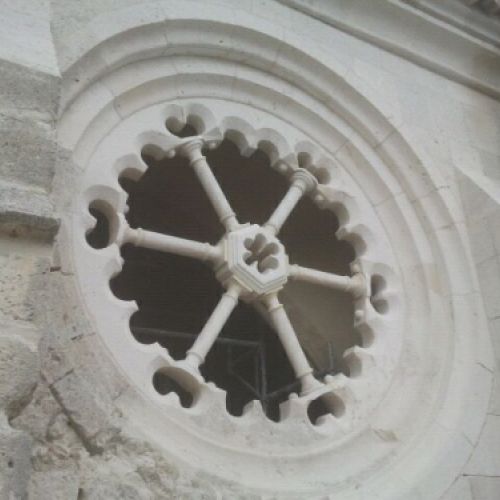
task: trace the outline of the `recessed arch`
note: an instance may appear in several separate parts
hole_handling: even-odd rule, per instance
[[[390,240],[401,243],[405,250],[395,249],[400,255],[397,263],[420,272],[425,282],[418,285],[422,310],[429,308],[429,314],[433,315],[432,300],[425,292],[433,280],[432,275],[437,272],[440,288],[451,298],[467,279],[458,279],[445,257],[453,254],[453,265],[467,275],[471,270],[449,201],[437,196],[424,206],[414,202],[424,194],[437,191],[441,179],[435,179],[398,131],[356,89],[356,83],[328,61],[292,36],[287,42],[268,33],[253,19],[243,26],[241,39],[235,38],[232,44],[218,49],[210,37],[205,45],[187,42],[190,54],[200,54],[200,61],[189,63],[195,68],[202,60],[207,64],[197,73],[186,69],[178,63],[169,76],[154,76],[156,68],[150,68],[147,74],[136,69],[155,65],[147,62],[152,49],[131,43],[131,38],[141,41],[150,30],[165,29],[163,23],[140,27],[99,44],[88,58],[119,44],[133,48],[128,54],[125,48],[122,56],[102,67],[102,72],[93,74],[69,97],[61,118],[61,145],[75,151],[74,160],[84,167],[105,131],[111,130],[136,109],[158,102],[196,98],[195,92],[209,99],[219,97],[213,93],[216,86],[225,91],[235,89],[253,106],[261,109],[276,101],[282,93],[274,89],[291,90],[279,111],[280,118],[288,124],[299,115],[303,127],[326,125],[325,136],[332,135],[338,141],[332,151],[324,138],[320,134],[318,142],[343,168],[355,173],[361,191],[365,193],[384,224]],[[450,332],[460,341],[452,355],[442,357],[446,367],[434,380],[450,387],[441,405],[449,411],[456,411],[457,418],[451,424],[458,433],[466,417],[454,405],[467,390],[471,381],[466,382],[464,372],[471,373],[473,361],[467,353],[470,348],[464,328],[447,318],[443,323],[442,346],[453,344]],[[199,19],[182,20],[183,29],[190,26],[202,33],[237,33],[232,24],[203,18],[207,12],[202,12]],[[228,61],[227,68],[251,53],[247,66],[240,75],[225,76],[220,59]],[[432,451],[416,448],[412,451],[401,451],[406,463],[421,463],[421,457],[431,457]],[[166,68],[174,57],[182,60],[182,52],[188,50],[185,44],[176,44],[173,32],[172,45],[165,53]],[[250,33],[257,34],[268,50],[258,52],[250,37]],[[446,228],[432,227],[436,210],[449,224]],[[187,86],[190,78],[204,75],[206,87]],[[440,480],[435,490],[444,490],[452,475],[449,471]],[[66,74],[66,83],[70,74],[81,71],[85,62],[83,57]],[[304,82],[305,74],[314,75],[314,80],[307,90]],[[391,469],[388,464],[377,470],[380,478]],[[452,440],[441,433],[443,447],[451,446]],[[170,95],[159,90],[174,82]],[[457,368],[457,359],[467,360],[466,368]],[[348,224],[344,229],[345,234],[356,231],[356,227]],[[433,328],[437,328],[442,320],[433,316]],[[146,81],[134,81],[130,74],[134,73]],[[406,275],[402,285],[414,287]],[[278,54],[272,65],[265,58]],[[241,105],[241,99],[233,97],[234,106]],[[436,411],[435,420],[439,429],[440,414]],[[422,444],[431,438],[423,432]],[[347,206],[351,200],[347,195],[342,200]],[[406,417],[403,413],[394,420],[401,421]],[[329,99],[333,95],[343,103]],[[376,491],[376,485],[365,486]],[[214,7],[214,15],[222,11]],[[113,78],[119,83],[112,87]],[[102,97],[96,100],[96,92]]]

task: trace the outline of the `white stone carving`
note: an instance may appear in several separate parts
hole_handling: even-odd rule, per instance
[[[114,326],[104,337],[140,388],[148,384],[154,372],[163,370],[200,397],[204,393],[218,406],[219,391],[213,392],[212,384],[206,384],[199,372],[199,368],[238,301],[260,302],[266,310],[302,386],[301,398],[291,400],[288,404],[297,407],[294,411],[283,410],[284,420],[296,419],[306,425],[308,402],[320,396],[328,401],[327,394],[332,394],[330,406],[346,408],[342,424],[331,422],[321,430],[335,433],[354,424],[354,415],[367,414],[386,389],[393,366],[390,359],[397,360],[399,345],[396,325],[401,313],[401,300],[397,292],[397,281],[391,267],[391,254],[381,227],[376,238],[372,234],[378,223],[371,208],[362,213],[356,206],[359,197],[349,196],[349,225],[343,224],[338,234],[356,244],[361,237],[367,247],[352,266],[353,277],[339,276],[289,263],[285,249],[278,239],[279,230],[301,197],[308,194],[324,207],[346,195],[336,190],[335,184],[348,188],[339,170],[330,176],[328,183],[318,183],[313,160],[307,169],[299,167],[291,154],[283,152],[274,161],[275,168],[289,177],[290,188],[264,226],[240,224],[210,169],[202,152],[203,147],[211,147],[229,132],[217,127],[217,123],[224,123],[226,107],[223,102],[213,102],[210,107],[221,117],[209,119],[215,126],[208,135],[180,139],[161,128],[145,130],[143,123],[164,122],[169,118],[160,107],[149,108],[123,122],[96,152],[94,166],[87,174],[88,185],[77,210],[78,231],[84,233],[94,225],[94,219],[88,216],[87,207],[97,200],[114,209],[111,246],[99,252],[85,245],[78,259],[85,281],[89,280],[89,287],[95,289],[95,279],[102,280],[105,294],[109,277],[120,269],[122,262],[115,249],[125,243],[177,254],[205,261],[215,269],[217,276],[227,290],[183,360],[174,362],[160,346],[145,346],[130,340],[118,346],[117,342],[128,330],[127,319],[136,309],[136,304],[113,300],[108,307],[104,307],[103,297],[91,294],[98,301],[91,307],[103,310],[103,322],[110,323],[110,306],[115,307],[122,319],[112,322]],[[205,190],[221,222],[226,227],[226,234],[216,246],[140,229],[131,229],[124,218],[126,199],[122,190],[116,190],[119,171],[135,168],[142,172],[146,168],[138,154],[141,148],[124,154],[117,144],[136,144],[139,136],[143,147],[155,152],[158,157],[186,156]],[[356,387],[342,388],[349,380],[341,374],[329,379],[330,383],[315,380],[295,332],[277,295],[289,280],[304,281],[349,292],[356,304],[355,323],[361,330],[366,328],[377,341],[378,349],[372,353],[368,346],[351,349],[345,356],[354,373],[359,372]],[[391,287],[383,293],[392,301],[389,314],[382,315],[374,309],[370,300],[370,276],[381,273]],[[248,143],[252,143],[252,126],[242,121],[240,130]],[[103,176],[103,163],[118,165]],[[219,406],[220,418],[228,418],[223,404]],[[385,352],[382,363],[378,363],[376,352]],[[308,425],[309,432],[317,433],[321,427]],[[175,395],[161,398],[174,404]],[[258,426],[274,425],[265,418]],[[254,408],[247,416],[262,414]],[[280,123],[274,130],[290,127]],[[91,277],[84,269],[93,268]],[[363,224],[362,217],[366,217],[371,221]],[[200,110],[200,104],[188,104]],[[285,145],[282,138],[276,144]],[[281,430],[286,434],[286,424]]]
[[[453,201],[443,195],[442,178],[419,157],[390,120],[365,99],[354,78],[341,64],[290,31],[285,39],[256,16],[248,16],[244,29],[223,9],[213,6],[191,15],[169,3],[168,21],[152,26],[147,46],[134,37],[134,44],[120,44],[120,35],[109,42],[105,68],[87,63],[87,80],[70,85],[60,125],[60,146],[74,151],[72,158],[80,175],[58,242],[62,268],[82,299],[76,307],[85,311],[108,350],[110,370],[124,375],[129,387],[114,402],[136,432],[178,460],[206,471],[222,491],[218,479],[237,482],[242,491],[285,498],[364,498],[439,498],[464,464],[481,427],[480,418],[472,422],[466,409],[470,395],[484,402],[486,391],[471,391],[482,372],[477,366],[485,341],[477,322],[479,308],[472,273]],[[138,344],[129,333],[129,319],[136,309],[135,303],[117,300],[109,291],[109,279],[122,269],[118,240],[100,251],[89,247],[83,235],[96,223],[88,213],[89,204],[102,199],[121,220],[126,209],[126,195],[116,180],[123,173],[139,176],[147,168],[139,154],[145,146],[160,154],[187,144],[165,131],[165,120],[182,125],[194,117],[205,126],[199,134],[206,144],[230,138],[244,155],[261,148],[270,158],[271,166],[289,178],[301,167],[314,175],[326,171],[329,178],[308,193],[317,205],[336,212],[341,222],[338,234],[357,250],[349,281],[290,266],[285,287],[298,277],[351,291],[355,305],[354,324],[364,342],[344,353],[350,376],[339,374],[319,382],[325,385],[332,412],[313,425],[307,417],[307,406],[319,393],[306,387],[282,405],[280,423],[270,422],[258,404],[250,404],[239,419],[226,414],[224,393],[175,360],[160,346]],[[193,407],[182,408],[175,393],[162,396],[155,392],[150,379],[159,370],[179,376],[194,395]],[[264,302],[291,353],[299,351],[276,298],[271,293]],[[169,247],[214,263],[221,257],[218,247],[167,239]],[[228,230],[237,227],[219,194],[211,202]],[[229,314],[239,290],[228,288],[218,320]],[[307,368],[296,359],[296,373],[306,376]],[[204,177],[207,172],[202,160],[193,158]],[[307,153],[311,161],[298,163],[298,157]],[[186,22],[194,29],[186,37]],[[470,331],[478,331],[478,337],[471,340]],[[207,194],[211,180],[205,176]],[[452,458],[444,464],[443,453]]]
[[[335,275],[295,265],[290,266],[285,249],[276,236],[284,223],[302,196],[316,189],[319,181],[304,168],[297,168],[291,176],[289,190],[263,227],[247,224],[241,225],[203,155],[202,148],[212,146],[201,137],[190,137],[163,153],[170,158],[176,154],[186,156],[205,190],[221,222],[226,227],[226,234],[216,246],[143,230],[130,228],[122,214],[116,217],[119,227],[114,232],[113,241],[119,245],[126,243],[208,261],[214,265],[217,277],[227,289],[193,345],[187,352],[185,360],[175,363],[175,371],[170,368],[169,374],[178,378],[179,383],[191,386],[203,380],[198,370],[239,300],[259,301],[267,307],[270,317],[297,377],[301,381],[302,393],[310,396],[312,392],[323,398],[332,390],[313,378],[313,371],[298,340],[297,335],[277,295],[291,275],[295,279],[352,292],[358,300],[366,300],[369,291],[364,277],[359,271],[359,266],[355,267],[357,274],[353,278]],[[195,377],[189,382],[190,374]]]
[[[217,270],[217,277],[225,284],[237,283],[242,289],[242,297],[250,298],[259,298],[271,293],[277,293],[287,281],[288,273],[288,259],[285,249],[278,239],[265,229],[256,225],[245,225],[238,230],[229,232],[222,242],[224,249],[225,261]]]

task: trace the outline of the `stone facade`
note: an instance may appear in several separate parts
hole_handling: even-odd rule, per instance
[[[500,496],[500,24],[497,1],[308,2],[301,0],[127,1],[5,0],[0,18],[0,255],[2,262],[0,281],[0,499],[61,499],[276,498],[416,500],[497,500]],[[250,304],[257,296],[265,307],[258,311],[277,331],[302,386],[281,405],[280,422],[271,421],[257,402],[246,405],[238,418],[226,412],[226,392],[156,344],[136,343],[128,327],[138,304],[111,294],[109,284],[127,265],[120,248],[126,241],[213,262],[223,287],[238,281],[237,295]],[[206,170],[197,173],[229,233],[222,246],[200,245],[160,237],[128,227],[127,190],[117,181],[123,174],[135,183],[154,162],[175,162],[192,139],[178,138],[183,126],[194,128],[195,144],[206,146],[207,165],[224,139],[234,144],[241,161],[260,151],[275,174],[297,188],[265,224],[240,229]],[[346,258],[347,277],[290,263],[276,234],[303,195],[316,208],[338,217],[337,239],[348,244],[354,258]],[[312,362],[324,355],[320,340],[331,325],[332,315],[352,322],[352,344],[339,334],[333,339],[344,344],[337,361],[345,366],[312,384],[300,354],[303,348]],[[187,409],[174,391],[162,396],[149,381],[158,372],[169,375],[192,394],[195,403]],[[100,208],[110,220],[110,241],[96,250],[84,238],[97,224],[88,207]],[[311,288],[308,294],[286,282],[300,280],[347,294],[353,305],[336,309]],[[313,422],[308,410],[317,398],[327,402],[328,411]],[[291,323],[273,295],[279,290]],[[207,353],[194,349],[198,365]],[[201,158],[188,155],[194,169]]]

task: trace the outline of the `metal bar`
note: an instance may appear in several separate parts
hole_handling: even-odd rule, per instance
[[[159,329],[147,327],[139,327],[135,326],[130,329],[135,333],[141,335],[149,335],[163,337],[184,338],[182,339],[191,340],[197,337],[197,334]],[[244,347],[251,347],[259,350],[260,342],[254,341],[218,337],[215,343],[227,344]]]
[[[279,395],[290,391],[290,393],[293,388],[301,386],[300,385],[300,381],[297,380],[272,392],[268,394],[267,399],[273,399],[277,397]],[[314,376],[317,377],[322,377],[331,373],[331,370],[322,370],[324,371],[314,372]]]
[[[260,400],[260,396],[258,392],[255,388],[250,385],[246,380],[236,375],[234,375],[242,385],[244,385],[251,392],[256,396],[258,400]]]
[[[267,410],[267,375],[266,352],[266,347],[265,342],[261,334],[261,348],[259,351],[260,356],[261,374],[261,385],[260,389],[261,395],[261,399],[260,399],[264,412],[268,411]]]
[[[248,382],[235,371],[234,368],[242,359],[250,354],[252,354],[254,358],[254,364],[257,368],[257,363],[255,363],[255,351],[249,350],[237,356],[233,361],[232,350],[230,355],[228,355],[227,369],[228,373],[232,376],[239,382],[246,387],[260,400],[261,396],[258,390],[258,386],[252,387],[249,382]],[[259,349],[259,347],[256,348]]]

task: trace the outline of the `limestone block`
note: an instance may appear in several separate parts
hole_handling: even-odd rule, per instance
[[[130,484],[108,481],[99,480],[90,485],[89,487],[81,489],[81,493],[78,499],[85,500],[153,500],[154,497],[152,493],[145,488],[138,487]]]
[[[59,146],[58,148],[55,167],[55,176],[50,196],[52,202],[60,214],[65,213],[71,210],[72,199],[71,190],[67,187],[74,185],[78,182],[78,178],[82,172],[78,165],[72,159],[73,152]]]
[[[478,220],[475,224],[470,224],[469,233],[471,243],[471,247],[474,259],[478,263],[480,263],[495,256],[494,236],[494,232],[492,232],[488,226],[488,224],[481,220]]]
[[[50,384],[54,384],[70,372],[75,370],[88,381],[96,386],[102,387],[105,392],[105,397],[114,400],[124,391],[127,386],[126,379],[119,376],[113,366],[109,364],[109,360],[104,353],[104,347],[94,335],[79,337],[75,339],[66,339],[58,338],[57,334],[52,331],[47,331],[40,342],[41,371],[45,380]]]
[[[483,167],[483,171],[485,175],[500,186],[500,154],[492,154],[485,151],[479,150],[479,154]]]
[[[490,321],[489,325],[494,349],[494,353],[496,361],[496,367],[495,376],[489,412],[494,415],[500,416],[500,317]]]
[[[59,226],[59,222],[55,215],[51,204],[46,192],[40,189],[7,182],[0,182],[0,226],[2,231],[13,236],[27,235],[31,237],[36,237],[45,240],[52,240]]]
[[[103,40],[116,34],[117,29],[125,30],[141,23],[152,22],[162,18],[157,15],[156,2],[148,2],[148,9],[141,8],[135,11],[127,7],[137,6],[137,2],[133,0],[128,0],[100,2],[82,2],[62,0],[52,1],[52,28],[54,35],[54,42],[57,49],[60,68],[65,71],[83,54]],[[135,24],[128,21],[135,12]]]
[[[30,118],[34,120],[49,123],[53,121],[57,112],[59,88],[59,77],[4,60],[0,60],[0,73],[2,77],[0,81],[0,113],[7,116]]]
[[[473,500],[498,500],[500,497],[500,477],[481,477],[469,477],[469,481],[471,485],[471,489],[473,494]]]
[[[50,0],[21,0],[14,2],[8,0],[1,2],[2,15],[0,19],[0,58],[6,59],[31,67],[54,74],[58,73],[57,63],[52,40],[50,25]]]
[[[467,126],[469,140],[480,148],[494,155],[500,155],[500,145],[498,138],[500,135],[500,123],[496,114],[488,109],[488,111],[471,105],[463,105],[464,113],[464,122]]]
[[[59,341],[53,332],[45,332],[40,342],[40,347],[41,371],[45,380],[50,385],[61,379],[74,368],[70,350],[72,345],[68,342],[64,343]]]
[[[39,366],[37,354],[33,348],[26,340],[21,337],[22,333],[16,326],[9,326],[5,325],[0,325],[0,406],[6,413],[10,417],[17,415],[25,405],[29,402],[39,377]]]
[[[29,500],[77,500],[79,491],[79,478],[77,472],[74,468],[64,468],[47,471],[35,472],[32,474],[29,486]]]
[[[27,434],[11,429],[5,422],[0,428],[0,498],[5,499],[25,500],[27,497],[27,490],[31,469],[30,459],[32,446],[32,438]]]
[[[78,308],[79,301],[78,292],[72,287],[69,281],[70,276],[66,276],[67,272],[63,271],[57,264],[50,268],[48,273],[41,277],[40,282],[39,297],[43,296],[44,300],[38,306],[35,311],[35,316],[44,326],[44,330],[52,333],[55,339],[64,343],[77,337],[88,335],[93,333],[93,327],[85,316],[84,312]]]
[[[450,488],[444,495],[440,500],[476,500],[473,499],[469,483],[466,477],[460,475]]]
[[[494,248],[497,255],[500,256],[500,206],[496,210],[487,217],[487,222],[489,230],[493,237]]]
[[[57,399],[63,407],[75,428],[84,439],[91,440],[100,432],[105,430],[108,426],[108,418],[111,413],[111,408],[100,399],[86,381],[74,372],[70,372],[64,377],[53,384],[52,388]],[[92,447],[92,442],[88,444]]]
[[[496,476],[500,475],[500,453],[497,451],[500,450],[500,416],[495,416],[488,416],[479,441],[469,461],[464,470],[465,474],[470,475],[477,475]]]
[[[117,371],[115,367],[109,363],[109,358],[104,345],[97,335],[88,335],[75,340],[76,357],[76,361],[74,366],[78,368],[78,373],[84,377],[97,387],[99,385],[105,393],[105,397],[114,400],[128,387],[128,381],[121,373]]]
[[[16,248],[18,245],[8,241],[0,242],[0,318],[4,318],[14,320],[31,321],[34,319],[37,299],[37,295],[32,293],[32,282],[36,277],[43,273],[47,266],[47,262],[34,251],[33,253],[28,252],[22,253],[22,249]]]
[[[472,175],[471,176],[465,175],[459,171],[457,171],[457,179],[459,183],[460,192],[465,211],[471,221],[476,221],[493,213],[498,210],[498,205],[495,201],[484,189],[484,187],[475,182],[476,177]]]
[[[56,154],[56,146],[54,130],[50,124],[45,123],[26,118],[19,118],[0,115],[0,149],[1,153],[0,170],[0,175],[3,179],[27,185],[33,185],[40,188],[49,189],[52,181]]]
[[[487,316],[490,318],[500,317],[500,302],[498,299],[500,296],[500,262],[499,257],[495,256],[486,260],[478,265],[478,272],[481,289],[483,293],[484,300]]]
[[[499,416],[500,414],[500,369],[497,369],[494,380],[492,391],[492,397],[489,410],[491,414]]]
[[[55,419],[56,415],[62,411],[61,407],[51,393],[46,383],[40,380],[33,394],[30,402],[23,410],[20,415],[11,420],[11,424],[14,428],[28,432],[37,440],[41,442],[46,439],[47,431],[51,422]]]

